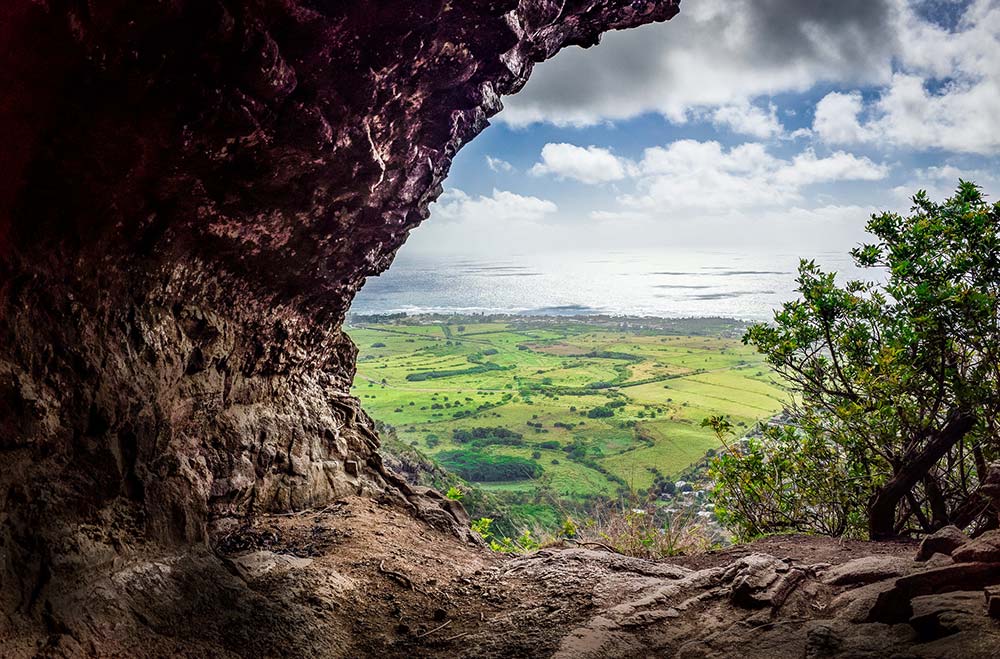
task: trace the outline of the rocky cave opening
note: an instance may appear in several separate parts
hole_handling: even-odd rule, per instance
[[[666,20],[678,13],[677,0],[417,0],[345,3],[326,0],[178,0],[140,4],[116,0],[12,0],[0,8],[0,141],[4,155],[0,194],[0,637],[6,656],[482,655],[638,656],[653,649],[713,657],[768,646],[775,656],[802,656],[803,648],[830,653],[920,641],[896,623],[902,609],[934,617],[942,638],[965,638],[968,657],[998,641],[997,627],[962,627],[965,599],[928,612],[921,597],[999,582],[995,564],[976,559],[927,565],[902,557],[909,547],[854,548],[844,557],[818,542],[813,562],[746,551],[709,565],[660,565],[578,549],[501,563],[472,547],[462,507],[404,481],[382,465],[373,424],[349,393],[357,351],[339,327],[365,277],[383,271],[440,192],[453,156],[526,81],[533,66],[567,46],[594,46],[602,32]],[[232,557],[217,542],[264,515],[274,540],[299,549]],[[835,605],[844,614],[827,623],[810,603],[834,604],[846,586],[872,586]],[[821,565],[873,552],[868,562],[831,579]],[[710,635],[698,601],[726,610]]]

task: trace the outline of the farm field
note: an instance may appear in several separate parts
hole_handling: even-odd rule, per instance
[[[717,438],[699,423],[709,415],[727,415],[739,430],[779,413],[787,397],[774,373],[755,351],[739,342],[739,323],[709,328],[694,321],[667,329],[564,318],[513,318],[483,322],[473,319],[408,318],[379,323],[353,321],[347,331],[360,350],[353,391],[372,417],[395,428],[400,440],[435,458],[445,467],[490,492],[531,494],[543,490],[565,500],[582,503],[597,495],[613,497],[622,489],[646,491],[658,480],[669,480],[719,446]]]

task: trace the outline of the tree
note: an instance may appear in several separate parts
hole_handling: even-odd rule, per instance
[[[606,418],[614,416],[614,410],[607,406],[598,406],[591,409],[586,413],[589,418]]]
[[[812,261],[801,261],[797,281],[801,299],[785,304],[772,323],[752,326],[745,336],[790,383],[798,400],[794,414],[799,435],[831,446],[843,461],[845,486],[860,486],[865,495],[859,501],[871,539],[885,538],[911,531],[929,532],[948,524],[980,528],[996,527],[998,519],[978,485],[986,478],[988,463],[998,457],[997,418],[1000,399],[1000,204],[988,204],[977,185],[962,180],[954,196],[942,203],[932,202],[923,191],[916,194],[909,216],[889,212],[873,215],[866,228],[876,239],[851,251],[856,265],[870,270],[883,281],[850,281],[841,286]],[[810,486],[800,481],[789,485],[790,491]]]

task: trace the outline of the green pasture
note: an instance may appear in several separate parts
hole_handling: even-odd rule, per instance
[[[628,332],[574,321],[537,327],[523,321],[503,322],[408,322],[350,327],[348,331],[360,351],[353,391],[371,416],[395,427],[401,440],[430,455],[460,448],[452,439],[456,429],[505,427],[523,435],[522,446],[492,445],[476,448],[485,455],[506,455],[532,460],[542,466],[542,475],[532,480],[480,483],[489,491],[530,493],[539,489],[566,499],[582,499],[599,494],[613,496],[622,485],[640,490],[651,485],[655,473],[673,477],[719,444],[715,436],[699,424],[707,415],[728,415],[740,429],[778,413],[788,398],[773,372],[754,351],[733,338],[677,335],[647,330]],[[587,412],[611,404],[612,416],[593,418]]]

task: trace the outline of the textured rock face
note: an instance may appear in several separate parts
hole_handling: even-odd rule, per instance
[[[356,350],[339,329],[347,307],[366,276],[385,270],[410,229],[423,220],[457,149],[486,126],[486,118],[500,109],[500,96],[520,89],[534,64],[568,45],[593,45],[602,31],[669,19],[677,12],[676,0],[408,0],[346,3],[327,0],[174,0],[143,4],[122,0],[10,0],[0,8],[0,141],[4,162],[0,195],[0,610],[40,616],[48,584],[137,542],[190,543],[253,513],[314,506],[349,493],[397,492],[443,525],[458,514],[430,503],[380,466],[373,426],[348,393]]]

